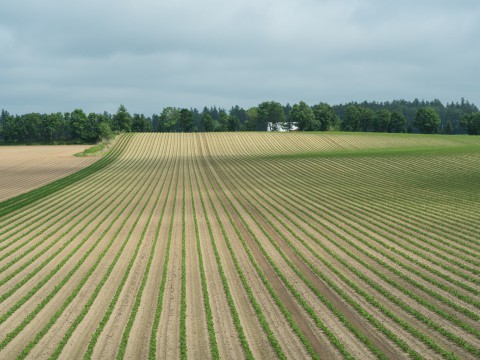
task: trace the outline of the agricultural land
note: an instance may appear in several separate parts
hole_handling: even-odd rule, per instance
[[[210,359],[410,359],[480,359],[480,137],[469,136],[354,133],[236,133],[128,133],[120,136],[107,154],[97,160],[48,153],[48,147],[41,147],[31,160],[23,160],[23,147],[0,148],[0,286],[0,359]]]
[[[68,175],[81,169],[95,162],[98,158],[90,157],[73,157],[74,154],[80,153],[90,146],[84,145],[67,145],[63,146],[55,145],[35,146],[31,145],[29,146],[0,146],[0,201],[20,194],[41,186]]]

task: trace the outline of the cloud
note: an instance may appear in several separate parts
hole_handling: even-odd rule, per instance
[[[480,99],[477,85],[480,79],[477,69],[480,58],[480,48],[478,44],[480,5],[473,1],[407,1],[394,3],[376,0],[255,0],[249,0],[233,3],[217,0],[194,1],[108,0],[88,0],[76,3],[54,0],[25,0],[20,4],[13,2],[2,6],[0,18],[0,106],[12,112],[43,111],[70,111],[77,106],[89,111],[113,111],[122,102],[133,112],[158,113],[164,105],[201,107],[212,105],[228,107],[237,104],[248,107],[265,100],[276,100],[284,103],[304,100],[311,104],[321,101],[335,103],[353,100],[390,100],[398,98],[440,98],[443,102],[457,100],[463,96],[478,104]]]

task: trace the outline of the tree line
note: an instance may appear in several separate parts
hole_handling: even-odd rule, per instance
[[[2,109],[0,120],[0,139],[6,142],[17,143],[93,143],[109,138],[116,132],[189,132],[252,131],[289,131],[293,130],[306,131],[398,132],[434,133],[457,134],[466,133],[474,135],[480,134],[480,113],[477,107],[462,98],[460,102],[444,105],[438,100],[427,102],[416,99],[412,101],[398,100],[391,102],[354,102],[332,106],[325,103],[310,106],[302,101],[293,105],[283,105],[275,101],[266,101],[248,110],[235,105],[229,110],[215,107],[204,107],[201,112],[194,108],[165,107],[161,113],[147,117],[142,114],[130,114],[124,105],[120,106],[115,114],[103,113],[86,113],[80,109],[76,109],[70,113],[54,113],[50,114],[30,113],[22,115],[12,115]]]

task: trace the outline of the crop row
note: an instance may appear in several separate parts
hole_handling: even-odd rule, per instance
[[[46,248],[39,252],[32,258],[23,264],[5,278],[1,280],[1,284],[3,284],[33,263],[48,250],[54,246],[57,242],[61,241],[63,237],[89,217],[94,218],[103,213],[114,203],[115,199],[110,200],[113,196],[121,196],[129,187],[138,185],[140,180],[131,175],[129,183],[126,178],[120,185],[126,185],[121,192],[111,192],[103,201],[109,200],[107,204],[101,208],[94,206],[83,214],[82,217],[62,233],[60,237]],[[22,278],[14,287],[2,295],[1,302],[10,296],[33,277],[48,264],[52,262],[69,244],[76,240],[79,235],[86,229],[90,222],[89,220],[67,240],[63,244],[59,249],[58,249],[27,275]],[[63,265],[85,244],[89,237],[87,236],[67,255],[62,257],[62,261],[55,270],[50,273],[44,280],[36,284],[35,288],[31,289],[31,296],[44,284],[60,270]],[[2,270],[15,263],[24,257],[30,252],[38,247],[39,241],[36,244],[13,261],[5,266]],[[58,230],[49,234],[40,241],[40,243],[46,240],[58,231]],[[104,216],[102,222],[108,219],[109,214]],[[24,301],[28,300],[24,297]]]
[[[261,176],[253,175],[249,175],[245,176],[245,174],[249,174],[248,173],[245,168],[239,172],[243,175],[241,176],[238,174],[226,176],[231,179],[233,178],[236,179],[242,178],[240,179],[258,179],[263,177]],[[457,338],[456,337],[456,341],[461,344],[464,345],[464,344],[462,340]],[[258,169],[258,164],[256,164],[255,168]],[[471,330],[475,333],[475,329],[469,329]],[[265,188],[269,185],[264,185],[263,189],[264,188]],[[275,189],[278,190],[278,186],[276,186]],[[468,349],[468,344],[465,345]],[[475,352],[471,347],[470,349]],[[296,210],[300,210],[297,207]],[[421,316],[418,313],[417,316]],[[447,336],[449,336],[448,333]]]
[[[25,320],[29,319],[31,320],[46,304],[55,294],[59,292],[62,287],[85,260],[89,254],[93,251],[96,245],[101,241],[103,237],[114,224],[116,219],[119,219],[129,204],[127,202],[123,209],[118,213],[116,217],[103,232],[102,235],[87,252],[85,252],[81,260],[74,266],[63,280],[55,287],[54,291],[49,294],[35,310],[28,316],[16,330],[18,333],[27,323]],[[100,226],[114,211],[117,207],[112,207],[109,213],[102,218],[104,219],[97,223],[96,227],[91,231],[74,251],[78,250],[81,245],[90,238],[90,237]],[[97,261],[95,266],[91,268],[80,284],[84,284],[88,277],[96,266],[97,266],[112,244],[115,239],[114,236]],[[64,260],[60,265],[55,268],[39,285],[45,284],[47,280],[53,276],[53,273],[58,271],[65,262]],[[74,291],[69,299],[71,301],[75,296],[76,291]],[[27,352],[32,346],[27,346],[23,353]],[[42,333],[39,333],[35,339],[40,339]],[[37,289],[34,289],[29,293],[33,294]],[[128,216],[124,218],[123,224],[128,218]],[[124,192],[130,187],[125,187]],[[139,178],[136,183],[141,182]],[[108,204],[105,208],[103,209],[108,209]],[[61,314],[60,310],[56,314]],[[11,339],[11,335],[6,337]],[[139,187],[137,191],[137,192],[142,188]],[[133,212],[135,207],[130,211]],[[117,193],[117,195],[121,195],[121,193]],[[27,301],[25,297],[23,301]],[[133,177],[131,181],[135,180]],[[66,306],[68,301],[64,305]],[[50,323],[53,324],[52,320]]]
[[[329,194],[324,196],[326,197],[322,197],[321,201],[318,203],[323,205],[322,206],[327,203],[328,203],[329,199],[331,196],[335,196],[335,194],[334,194],[330,196],[330,193],[327,193]],[[329,214],[334,213],[334,212],[331,207],[329,210]],[[315,193],[319,190],[316,189],[312,189],[312,192]],[[296,194],[292,194],[291,197],[295,197],[300,195]],[[342,206],[337,204],[341,201],[339,200],[338,200],[336,205],[334,206]],[[461,288],[462,287],[467,285],[460,284]],[[472,288],[468,288],[467,286],[467,289],[472,290]],[[345,200],[346,203],[349,200]],[[309,201],[307,200],[306,200],[304,201]],[[280,175],[281,176],[284,174]],[[304,196],[302,195],[301,195],[300,196]],[[310,197],[311,199],[311,194]]]
[[[27,206],[45,197],[69,186],[91,175],[99,170],[104,168],[117,159],[131,138],[130,134],[122,137],[121,144],[115,147],[113,151],[109,152],[105,157],[91,165],[79,171],[58,180],[24,194],[11,198],[0,203],[0,217],[3,217]]]
[[[475,154],[470,154],[458,165],[447,153],[423,155],[406,151],[382,155],[372,147],[387,145],[382,137],[296,134],[143,134],[122,136],[105,160],[97,160],[98,167],[37,192],[26,193],[17,207],[7,202],[0,219],[0,358],[46,357],[50,358],[143,357],[191,358],[200,343],[200,353],[212,358],[394,358],[403,357],[477,358],[480,354],[478,284],[478,210],[473,210],[474,193],[470,200],[465,195],[474,190],[462,176],[475,172]],[[431,189],[424,186],[426,180],[445,171],[438,167],[444,161],[452,161],[449,175],[433,181]],[[452,182],[466,183],[464,188],[448,193]],[[466,200],[455,207],[455,198]],[[353,148],[367,149],[355,154]]]

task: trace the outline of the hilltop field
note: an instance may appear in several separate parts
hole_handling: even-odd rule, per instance
[[[105,155],[96,159],[58,156],[43,169],[46,157],[37,153],[34,161],[7,162],[29,147],[0,148],[0,359],[115,359],[207,359],[211,358],[234,359],[378,359],[479,359],[480,352],[480,136],[352,133],[238,133],[130,133],[122,135]],[[21,174],[11,179],[3,173]]]

